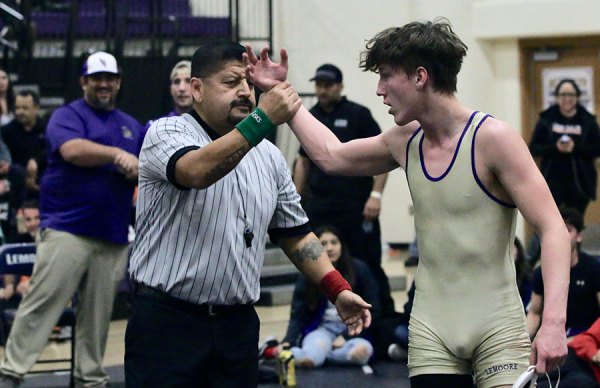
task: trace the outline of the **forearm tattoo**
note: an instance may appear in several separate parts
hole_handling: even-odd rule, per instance
[[[218,164],[211,170],[206,173],[205,179],[210,182],[215,182],[220,179],[226,175],[236,167],[248,151],[250,147],[241,147],[229,156],[225,158],[222,162]]]
[[[290,258],[292,262],[298,265],[307,260],[311,260],[316,261],[322,254],[324,250],[321,243],[318,239],[314,239],[305,244],[291,254]]]

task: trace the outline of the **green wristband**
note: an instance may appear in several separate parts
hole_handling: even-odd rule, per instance
[[[252,112],[246,118],[236,125],[237,129],[252,146],[256,146],[267,136],[273,131],[276,127],[262,110],[257,108]]]

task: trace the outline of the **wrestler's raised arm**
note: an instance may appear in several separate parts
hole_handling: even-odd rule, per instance
[[[399,165],[390,151],[390,145],[398,138],[399,126],[374,137],[358,139],[343,143],[324,125],[315,118],[305,107],[301,106],[297,113],[288,123],[311,159],[325,172],[336,175],[369,176],[379,175],[395,169]],[[280,52],[281,62],[274,62],[268,57],[269,49],[266,47],[261,50],[258,57],[254,53],[249,45],[246,45],[246,52],[244,56],[247,77],[256,86],[264,90],[268,90],[286,79],[288,70],[288,55],[286,50],[282,48]]]

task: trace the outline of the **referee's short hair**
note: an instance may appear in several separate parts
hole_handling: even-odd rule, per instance
[[[238,43],[228,40],[224,40],[220,39],[211,41],[199,47],[192,56],[191,77],[202,78],[208,77],[219,71],[224,63],[234,61],[243,61],[242,55],[245,51],[245,47]]]

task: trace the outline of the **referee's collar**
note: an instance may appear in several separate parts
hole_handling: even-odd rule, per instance
[[[202,119],[196,111],[195,109],[192,109],[190,113],[189,113],[201,126],[207,133],[211,139],[212,141],[216,140],[222,136],[218,134],[218,133],[208,126],[208,124],[202,120]]]

